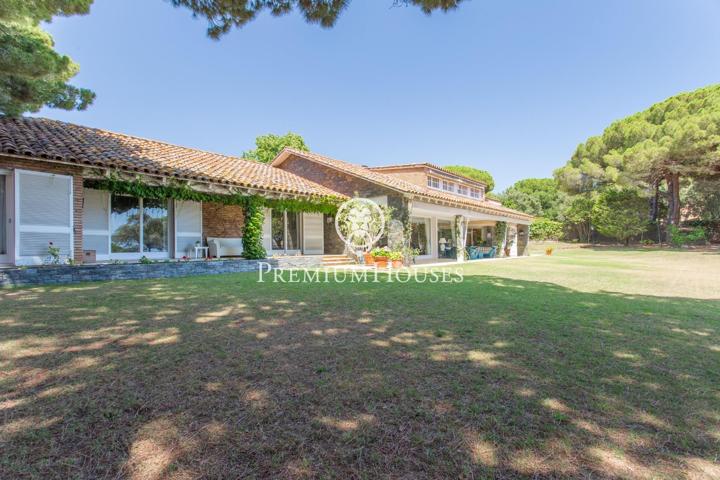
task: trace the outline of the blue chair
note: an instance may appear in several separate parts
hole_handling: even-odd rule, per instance
[[[470,246],[467,250],[468,250],[468,257],[470,260],[474,260],[482,258],[482,252],[478,247],[474,246]]]
[[[483,254],[483,258],[494,258],[496,254],[497,248],[495,247],[491,247],[487,253]]]

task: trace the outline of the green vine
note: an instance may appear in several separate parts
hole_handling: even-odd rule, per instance
[[[250,259],[261,259],[266,258],[267,253],[262,243],[264,214],[262,199],[259,197],[251,197],[245,206],[245,218],[243,238],[243,257]]]
[[[139,178],[134,181],[121,180],[112,175],[107,178],[99,180],[85,180],[85,187],[95,189],[109,191],[113,193],[153,199],[168,199],[202,202],[213,202],[228,205],[236,205],[247,206],[250,198],[258,198],[262,206],[269,208],[299,212],[325,213],[332,214],[336,212],[341,199],[328,196],[317,196],[310,199],[270,199],[240,194],[223,195],[197,191],[192,189],[185,183],[175,182],[165,186],[148,185]]]

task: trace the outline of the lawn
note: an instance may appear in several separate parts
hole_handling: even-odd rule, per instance
[[[574,249],[552,255],[464,266],[464,282],[449,284],[288,284],[258,283],[254,274],[0,290],[0,478],[15,478],[457,478],[576,477],[587,478],[720,478],[720,254],[696,252]]]

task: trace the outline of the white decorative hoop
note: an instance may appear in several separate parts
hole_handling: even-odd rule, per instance
[[[364,198],[354,198],[345,202],[339,207],[335,217],[335,227],[338,234],[348,248],[354,251],[360,250],[367,251],[382,237],[385,229],[385,215],[383,211],[374,201]]]

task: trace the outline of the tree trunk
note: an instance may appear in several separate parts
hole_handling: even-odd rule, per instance
[[[680,220],[680,200],[679,196],[680,192],[680,177],[679,173],[671,173],[666,175],[666,179],[668,192],[668,202],[667,225],[666,224],[667,232],[667,242],[671,241],[670,225],[679,226]]]
[[[668,214],[667,221],[668,225],[679,225],[680,221],[680,173],[671,173],[666,176],[666,180],[668,188]]]
[[[655,180],[652,185],[653,191],[653,195],[650,199],[650,222],[655,224],[658,220],[659,210],[659,181]]]

